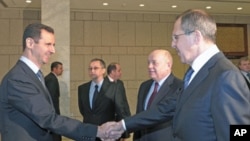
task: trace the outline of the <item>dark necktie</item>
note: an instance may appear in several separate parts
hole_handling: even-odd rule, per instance
[[[184,89],[186,89],[189,84],[189,82],[193,72],[194,72],[192,68],[193,67],[189,67],[189,68],[186,73],[184,79]]]
[[[156,82],[155,83],[153,92],[150,97],[147,105],[147,110],[149,108],[155,96],[156,96],[159,84]]]
[[[98,93],[98,85],[95,85],[95,90],[93,95],[92,104],[92,109],[94,106],[94,104],[96,100]]]
[[[36,75],[37,75],[39,79],[45,88],[45,83],[43,74],[42,74],[41,70],[39,70]]]
[[[250,73],[247,73],[247,75],[250,82]]]

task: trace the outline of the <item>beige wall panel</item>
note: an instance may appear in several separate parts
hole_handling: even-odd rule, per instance
[[[21,42],[22,44],[23,29],[24,31],[23,26],[23,20],[10,20],[10,43],[14,45],[20,45]]]
[[[169,38],[168,34],[169,32],[167,27],[167,23],[152,23],[152,46],[165,46],[169,44],[166,39]]]
[[[149,78],[148,75],[148,69],[147,67],[148,63],[148,59],[147,57],[149,56],[145,55],[137,55],[136,58],[136,75],[137,73],[136,78],[136,80],[143,80],[143,81]]]
[[[22,17],[21,13],[22,15],[21,10],[10,9],[8,10],[0,10],[0,18],[7,19],[12,18],[19,19],[17,18],[22,18]]]
[[[93,47],[93,54],[110,54],[110,47]]]
[[[169,22],[173,23],[175,20],[177,15],[173,14],[161,14],[160,17],[160,22],[162,22],[169,23]]]
[[[71,21],[70,24],[70,44],[71,46],[74,45],[72,46],[77,45],[83,45],[84,40],[82,39],[84,39],[83,36],[84,31],[83,26],[84,28],[83,21]]]
[[[91,12],[75,12],[75,20],[92,20],[93,18],[93,13]]]
[[[138,88],[134,88],[132,89],[128,89],[126,90],[126,94],[128,102],[130,109],[132,115],[135,114],[136,110],[137,98],[138,92]]]
[[[135,23],[133,22],[119,22],[119,45],[122,46],[134,46],[135,44]]]
[[[40,22],[41,18],[41,12],[36,10],[24,10],[23,13],[23,19],[27,20],[31,19],[29,20],[39,20]]]
[[[0,26],[1,24],[0,29],[0,34],[1,32],[0,37],[0,45],[5,45],[9,44],[10,38],[10,23],[8,19],[0,19]],[[2,46],[1,49],[2,51]]]
[[[110,13],[110,20],[113,21],[126,21],[126,14],[124,13]]]
[[[127,21],[143,21],[143,14],[137,13],[128,13],[127,16]]]
[[[108,21],[109,19],[109,13],[108,13],[94,12],[93,15],[93,20],[104,21]]]
[[[118,62],[119,64],[119,56],[117,55],[103,55],[102,58],[104,60],[106,64],[106,69],[110,63],[114,62]],[[122,69],[122,66],[121,67]]]
[[[128,49],[128,54],[135,54],[139,55],[140,54],[144,54],[143,48],[144,49],[143,47],[131,47],[129,48]]]
[[[136,62],[135,60],[135,56],[133,55],[121,55],[119,59],[121,65],[123,69],[123,80],[134,80],[136,78],[135,69],[136,68],[135,65],[136,65],[135,62]]]
[[[84,69],[85,63],[83,60],[84,56],[83,58],[83,55],[74,55],[70,57],[70,75],[71,81],[83,80],[84,74],[85,74],[87,70]]]
[[[76,46],[78,47],[74,47],[73,46],[74,50],[73,54],[83,54],[81,55],[88,54],[93,54],[93,47],[80,47]]]
[[[158,22],[160,19],[160,15],[158,14],[144,14],[144,21]]]
[[[120,55],[125,54],[127,54],[128,53],[127,48],[128,47],[124,47],[118,46],[120,47],[110,47],[110,54]]]
[[[152,32],[151,27],[151,23],[139,22],[137,22],[136,25],[136,46],[151,46],[151,41],[152,43],[151,37],[152,35],[151,30]]]
[[[118,44],[118,22],[102,22],[102,45],[105,46],[117,46]]]
[[[101,22],[95,21],[88,21],[84,22],[84,45],[91,46],[97,45],[101,45]]]

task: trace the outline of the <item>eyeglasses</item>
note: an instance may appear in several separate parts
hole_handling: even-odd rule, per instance
[[[188,31],[190,32],[181,33],[183,34],[172,35],[172,39],[173,41],[177,41],[179,38],[179,36],[185,35],[189,35],[195,31]]]
[[[102,67],[95,67],[91,68],[92,67],[88,68],[89,71],[94,70],[102,69]]]

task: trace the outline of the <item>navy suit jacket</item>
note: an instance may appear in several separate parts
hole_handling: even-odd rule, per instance
[[[161,124],[148,128],[135,132],[134,133],[133,140],[136,141],[167,141],[171,139],[172,135],[172,120]],[[170,74],[166,80],[163,83],[159,90],[150,107],[151,108],[155,107],[159,103],[160,103],[162,99],[170,97],[177,98],[177,94],[175,93],[178,89],[182,87],[183,83],[180,79],[176,78],[173,74]],[[144,111],[145,103],[149,90],[154,80],[150,79],[142,83],[139,89],[137,102],[137,106],[136,113],[140,113],[140,112]]]
[[[82,124],[82,122],[62,116],[56,114],[53,106],[51,98],[48,91],[42,84],[34,72],[22,61],[18,61],[16,65],[9,71],[3,79],[0,88],[0,123],[1,135],[2,141],[52,141],[52,136],[51,132],[57,133],[72,139],[77,140],[83,140],[94,141],[97,131],[97,127],[93,125],[87,124]]]
[[[229,141],[230,135],[230,124],[243,124],[250,125],[250,92],[244,79],[239,70],[220,52],[216,54],[203,66],[190,83],[189,85],[180,95],[177,102],[171,99],[165,99],[155,108],[132,117],[126,118],[125,122],[127,130],[139,129],[143,126],[151,126],[170,119],[171,115],[175,112],[173,120],[173,141]],[[176,108],[173,106],[177,103]]]

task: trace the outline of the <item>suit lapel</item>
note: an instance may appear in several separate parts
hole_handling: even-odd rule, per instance
[[[157,103],[163,99],[163,97],[164,97],[168,94],[169,94],[170,89],[171,91],[170,86],[173,82],[174,77],[173,76],[171,73],[168,77],[163,83],[158,92],[156,97],[152,103],[153,106],[155,102],[156,103]]]
[[[154,81],[152,79],[148,81],[149,82],[144,85],[144,88],[141,89],[143,89],[143,93],[142,96],[143,96],[142,100],[142,104],[140,105],[142,105],[141,109],[138,110],[143,111],[144,111],[144,108],[146,103],[146,99],[151,86]]]
[[[24,69],[25,73],[26,73],[31,76],[32,79],[34,83],[38,86],[39,86],[40,89],[39,90],[44,91],[40,93],[44,94],[48,101],[53,105],[52,103],[53,103],[51,98],[49,92],[46,87],[43,86],[43,85],[37,76],[24,62],[20,61],[18,61],[18,62],[23,69]]]
[[[206,79],[209,73],[209,70],[213,67],[218,60],[218,59],[222,57],[223,55],[222,53],[218,53],[216,54],[205,64],[204,65],[199,71],[190,83],[188,87],[184,90],[183,91],[180,97],[179,97],[177,106],[176,110],[177,114],[178,112],[181,108],[183,105],[197,88],[200,83],[202,83],[202,81],[204,81],[205,77]]]

